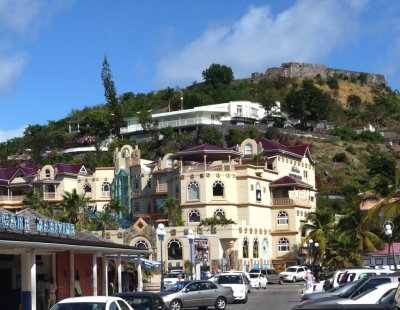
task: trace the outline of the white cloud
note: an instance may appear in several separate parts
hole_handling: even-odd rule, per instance
[[[347,3],[342,1],[320,1],[306,0],[296,2],[293,6],[276,15],[272,14],[269,6],[251,7],[241,19],[232,24],[221,27],[209,27],[200,38],[186,45],[182,50],[168,56],[159,62],[157,77],[160,86],[178,85],[185,86],[196,80],[202,81],[201,72],[213,63],[225,64],[233,68],[235,78],[249,77],[252,72],[263,71],[269,67],[279,65],[283,62],[293,61],[304,62],[318,62],[322,60],[333,51],[342,47],[358,34],[357,19],[359,14],[366,2],[357,0]]]
[[[23,133],[27,126],[23,126],[23,127],[15,129],[7,130],[0,130],[0,142],[3,142],[13,138],[19,137],[23,136]]]
[[[4,57],[0,57],[0,95],[6,94],[12,89],[19,78],[28,61],[28,55],[24,53],[20,53],[10,57],[6,58]]]

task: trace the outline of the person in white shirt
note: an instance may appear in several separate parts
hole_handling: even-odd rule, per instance
[[[48,292],[48,296],[47,309],[50,309],[56,302],[56,297],[57,285],[55,282],[53,277],[50,277],[50,281],[46,283],[46,289]]]

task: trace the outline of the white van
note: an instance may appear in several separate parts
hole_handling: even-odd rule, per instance
[[[332,286],[335,287],[339,286],[341,284],[350,282],[367,277],[375,275],[384,275],[389,274],[395,272],[391,270],[379,269],[340,269],[335,272],[332,279]]]
[[[250,282],[245,275],[241,272],[228,272],[219,274],[214,277],[214,281],[223,286],[232,288],[235,299],[242,302],[242,303],[246,303],[248,299],[248,286]]]

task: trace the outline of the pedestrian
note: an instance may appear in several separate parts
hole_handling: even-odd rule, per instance
[[[56,297],[57,285],[55,282],[53,277],[50,277],[50,281],[46,283],[46,288],[48,292],[47,307],[48,310],[52,308],[56,302]]]
[[[308,293],[312,293],[314,289],[315,278],[312,273],[310,269],[308,269],[305,277],[304,278],[305,282],[306,280],[304,293],[306,294]]]
[[[81,287],[79,274],[76,274],[75,279],[74,285],[75,295],[77,297],[82,296],[82,289]]]
[[[47,310],[46,305],[46,288],[44,280],[42,275],[39,275],[38,277],[38,281],[36,286],[37,292],[37,309],[40,310]]]
[[[115,293],[114,288],[114,284],[111,280],[109,283],[108,290],[108,295],[111,296]]]

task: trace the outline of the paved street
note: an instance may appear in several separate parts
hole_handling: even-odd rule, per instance
[[[286,310],[290,310],[293,306],[299,304],[300,302],[301,291],[305,282],[299,282],[295,284],[287,283],[283,285],[273,284],[268,286],[266,290],[262,289],[258,290],[254,288],[249,296],[247,304],[233,304],[227,306],[227,310],[233,310],[244,309],[248,310],[263,309]]]

